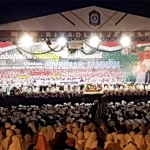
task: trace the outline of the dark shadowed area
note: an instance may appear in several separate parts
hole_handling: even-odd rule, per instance
[[[150,17],[150,8],[149,10],[150,1],[141,1],[131,0],[133,1],[126,0],[122,1],[122,0],[96,0],[51,0],[44,1],[42,0],[36,1],[34,0],[28,1],[19,0],[21,1],[6,0],[8,1],[1,1],[0,4],[0,12],[1,16],[0,20],[0,24],[8,23],[10,22],[22,20],[32,18],[43,16],[47,15],[66,11],[95,5],[95,6],[102,7],[115,10],[142,16],[149,17]]]

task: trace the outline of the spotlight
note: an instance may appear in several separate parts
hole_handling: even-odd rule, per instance
[[[121,42],[122,47],[128,47],[130,45],[131,41],[131,39],[127,36],[122,37],[120,40],[120,44]]]
[[[43,42],[42,48],[45,49],[49,49],[48,44],[44,43]]]
[[[64,47],[66,45],[67,41],[67,39],[63,37],[60,37],[57,41],[58,44],[62,47]]]
[[[27,48],[31,46],[33,42],[33,40],[30,36],[26,35],[22,37],[20,41],[20,43],[23,47],[27,47]]]
[[[94,47],[98,47],[99,43],[101,40],[96,36],[92,36],[89,40],[89,42],[90,46],[96,48]]]

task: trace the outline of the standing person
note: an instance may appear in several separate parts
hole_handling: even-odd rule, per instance
[[[108,114],[107,103],[107,99],[105,95],[104,94],[101,98],[100,102],[99,103],[97,99],[96,101],[95,99],[94,104],[91,108],[90,113],[92,116],[91,117],[91,121],[97,124],[99,124],[106,120]]]
[[[62,129],[60,126],[56,128],[55,138],[54,139],[51,144],[52,144],[52,150],[63,150],[67,149],[68,145],[67,146],[68,142],[66,144],[66,140],[68,139],[67,133],[64,129],[63,131]]]
[[[145,83],[143,82],[147,81],[146,76],[146,66],[145,65],[141,65],[140,68],[140,69],[136,76],[136,82],[141,83]]]
[[[92,116],[91,117],[91,121],[97,125],[101,123],[103,115],[103,111],[102,104],[101,102],[98,102],[98,100],[94,100],[94,104],[91,108],[90,113]]]
[[[100,118],[99,105],[98,100],[94,100],[94,104],[92,106],[90,110],[91,117],[91,121],[94,123],[98,123]]]

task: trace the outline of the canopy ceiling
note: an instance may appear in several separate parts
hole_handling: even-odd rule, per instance
[[[17,30],[26,31],[141,31],[150,30],[150,19],[145,17],[135,16],[137,15],[125,14],[125,13],[107,9],[105,9],[100,7],[92,6],[90,7],[84,8],[65,12],[57,14],[50,15],[42,17],[35,18],[11,23],[0,25],[0,30],[4,30],[19,31]],[[96,26],[90,25],[89,20],[89,13],[94,10],[95,10],[99,12],[101,16],[100,19],[100,25]]]

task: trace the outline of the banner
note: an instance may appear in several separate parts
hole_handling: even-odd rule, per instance
[[[88,83],[106,83],[123,82],[121,83],[128,82],[150,82],[150,75],[149,71],[150,61],[150,49],[147,45],[140,43],[141,48],[136,44],[135,48],[125,50],[113,51],[111,50],[117,48],[115,44],[113,47],[110,43],[111,47],[105,44],[107,50],[102,52],[98,51],[94,52],[94,54],[88,55],[84,54],[81,49],[73,51],[74,52],[70,51],[66,48],[59,52],[51,52],[39,54],[43,51],[41,43],[35,44],[30,48],[30,52],[35,52],[30,54],[23,50],[12,46],[10,43],[4,42],[6,43],[0,43],[1,50],[0,57],[0,83],[7,82],[9,83],[16,82],[19,84],[23,84],[34,81],[48,82],[50,83],[52,82],[71,81],[77,80]]]
[[[36,39],[49,38],[57,38],[61,36],[63,36],[69,39],[79,39],[79,40],[88,38],[89,36],[96,35],[101,38],[109,39],[109,41],[117,38],[117,39],[125,35],[130,36],[133,40],[138,41],[141,39],[142,41],[145,40],[145,41],[149,39],[150,39],[150,31],[132,31],[134,32],[128,31],[124,32],[120,31],[98,31],[94,32],[88,31],[21,31],[1,30],[0,33],[0,39],[3,40],[8,41],[13,38],[20,38],[26,34],[30,35],[31,36]]]

